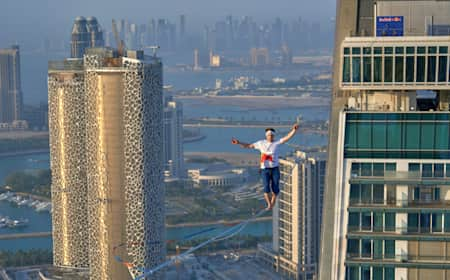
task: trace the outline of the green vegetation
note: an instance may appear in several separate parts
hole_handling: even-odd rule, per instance
[[[28,138],[8,139],[1,139],[0,142],[0,153],[8,153],[22,151],[31,150],[44,149],[48,149],[49,147],[49,141],[48,137],[36,137],[32,138]]]
[[[32,250],[24,251],[20,250],[15,252],[7,251],[0,251],[0,267],[12,267],[21,266],[38,265],[51,264],[53,261],[52,251],[48,249],[30,249]]]
[[[9,174],[5,179],[5,185],[8,186],[10,191],[27,193],[46,197],[51,198],[51,192],[50,188],[51,182],[51,174],[50,170],[46,169],[41,170],[25,171],[20,171]]]

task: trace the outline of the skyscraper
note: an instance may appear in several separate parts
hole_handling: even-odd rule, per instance
[[[89,17],[87,18],[80,16],[76,17],[73,25],[71,36],[71,58],[83,58],[84,53],[87,48],[98,47],[103,47],[104,43],[103,32],[95,17]]]
[[[20,55],[19,46],[15,45],[8,49],[0,49],[0,123],[10,123],[16,120],[22,120],[23,102],[21,85],[20,64]]]
[[[450,154],[449,113],[450,89],[449,64],[450,33],[443,36],[430,36],[435,26],[450,26],[450,1],[365,1],[343,0],[338,2],[337,11],[334,62],[333,95],[329,137],[327,184],[324,201],[320,269],[320,279],[332,280],[337,279],[397,279],[450,279],[450,270],[447,254],[450,243]]]
[[[131,279],[130,273],[123,264],[116,261],[113,249],[117,245],[126,244],[122,257],[139,267],[154,267],[165,259],[163,166],[163,111],[162,88],[162,65],[158,58],[144,56],[143,51],[128,51],[126,56],[118,56],[114,49],[95,48],[86,50],[84,60],[67,60],[49,72],[49,102],[52,172],[57,175],[52,183],[52,193],[58,194],[53,198],[56,205],[53,225],[54,239],[62,238],[68,241],[55,240],[53,244],[64,245],[55,249],[61,256],[55,259],[55,266],[61,266],[70,263],[71,248],[63,244],[74,244],[87,250],[91,279]],[[86,228],[88,237],[84,243],[80,241],[84,231],[72,231],[79,226]],[[131,271],[136,276],[139,271]]]
[[[164,112],[164,160],[166,177],[173,178],[181,178],[185,176],[184,171],[183,139],[183,115],[182,104],[173,100],[171,97],[166,97],[165,101]]]
[[[270,247],[259,244],[259,254],[276,269],[284,279],[298,279],[305,280],[313,279],[317,276],[320,244],[320,231],[322,216],[321,214],[325,181],[326,162],[324,153],[314,153],[308,154],[298,151],[296,156],[280,160],[280,192],[279,199],[273,210],[273,241]]]
[[[81,59],[62,62],[49,62],[48,86],[50,147],[52,182],[52,195],[53,253],[54,265],[67,267],[88,268],[89,264],[88,216],[87,203],[86,153],[85,94],[83,64]]]

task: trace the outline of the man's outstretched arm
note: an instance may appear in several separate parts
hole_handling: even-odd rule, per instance
[[[239,145],[243,148],[252,149],[254,148],[254,145],[252,144],[241,142],[238,140],[234,138],[232,138],[232,144]]]
[[[299,126],[300,125],[297,124],[293,125],[293,126],[291,130],[285,137],[281,138],[281,143],[285,143],[291,139],[295,134],[299,127]]]

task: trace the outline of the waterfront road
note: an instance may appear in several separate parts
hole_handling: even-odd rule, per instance
[[[49,232],[32,232],[30,233],[23,233],[5,234],[0,234],[0,240],[21,239],[24,238],[38,238],[51,237],[53,233]]]

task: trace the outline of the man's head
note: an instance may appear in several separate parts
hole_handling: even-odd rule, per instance
[[[266,128],[265,130],[266,140],[270,142],[273,142],[275,138],[275,130],[272,128]]]

